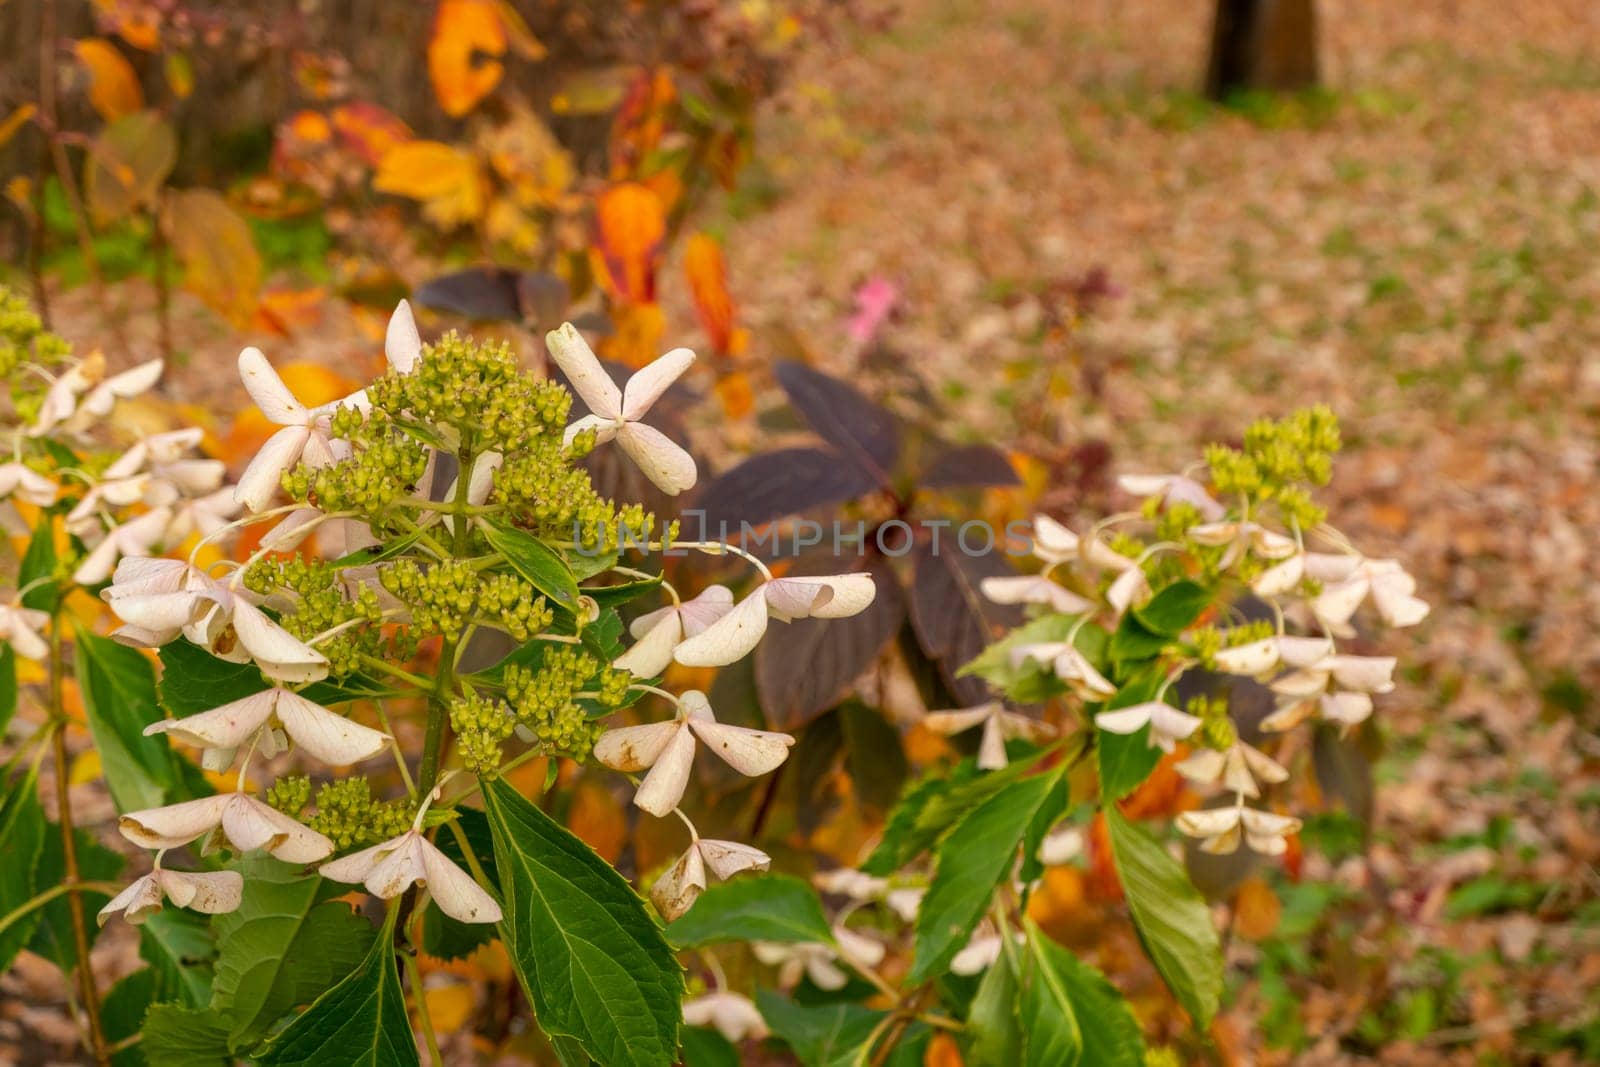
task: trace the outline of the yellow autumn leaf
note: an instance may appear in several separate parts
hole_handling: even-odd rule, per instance
[[[428,1015],[435,1030],[441,1034],[453,1033],[461,1028],[471,1016],[474,1006],[475,997],[472,985],[458,983],[427,988],[425,994]]]
[[[374,179],[374,189],[422,201],[424,215],[441,227],[449,227],[481,218],[485,209],[483,179],[477,159],[465,152],[437,141],[417,140],[396,145],[383,156]]]
[[[597,270],[612,297],[634,303],[654,302],[656,273],[666,229],[665,209],[661,199],[653,189],[639,183],[625,182],[613,185],[600,194],[596,204],[596,231],[595,250],[600,261]]]
[[[75,42],[73,47],[75,56],[88,72],[90,79],[88,93],[90,104],[100,116],[108,122],[142,109],[144,105],[144,95],[136,74],[127,60],[113,44],[101,38],[84,38]]]
[[[504,66],[495,57],[503,55],[507,46],[507,37],[499,6],[492,0],[440,0],[427,50],[428,68],[436,96],[445,113],[455,118],[467,114],[498,85],[504,74]]]
[[[184,269],[184,284],[214,309],[240,325],[249,324],[258,304],[263,267],[248,224],[218,193],[203,188],[176,191],[168,198],[165,222],[172,249]]]
[[[30,103],[18,107],[0,123],[0,147],[9,141],[34,115],[37,111],[36,106]]]
[[[70,785],[81,785],[96,781],[103,777],[102,763],[99,752],[93,748],[80,753],[72,762],[68,777]]]
[[[85,165],[85,194],[92,217],[100,224],[122,218],[135,209],[152,202],[176,161],[177,143],[173,127],[153,111],[139,111],[110,122],[92,141]]]

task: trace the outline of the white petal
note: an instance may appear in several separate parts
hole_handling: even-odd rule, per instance
[[[1369,583],[1365,577],[1356,577],[1342,583],[1326,585],[1323,590],[1311,603],[1311,609],[1316,618],[1326,623],[1338,625],[1348,622],[1367,595]]]
[[[930,712],[922,720],[923,726],[936,733],[947,736],[962,732],[989,720],[1001,710],[1000,704],[991,702],[977,707],[965,709]]]
[[[1189,780],[1203,784],[1213,784],[1218,781],[1226,770],[1227,758],[1223,752],[1208,748],[1200,748],[1174,766],[1175,771]]]
[[[1217,808],[1186,811],[1177,816],[1176,825],[1184,834],[1195,837],[1213,837],[1236,828],[1240,821],[1240,808],[1235,805]]]
[[[1373,709],[1373,703],[1370,696],[1364,693],[1340,692],[1322,696],[1319,705],[1322,718],[1348,727],[1357,725],[1370,717]]]
[[[634,801],[638,807],[659,817],[665,816],[675,808],[682,797],[690,775],[696,746],[694,737],[689,730],[679,729],[674,732],[666,747],[655,761],[636,793]]]
[[[1275,597],[1284,595],[1298,588],[1304,576],[1305,566],[1304,555],[1296,554],[1262,572],[1251,583],[1252,591],[1263,597]]]
[[[277,716],[290,738],[310,755],[324,763],[336,766],[348,765],[370,758],[383,750],[389,740],[388,735],[354,722],[323,707],[291,691],[279,689],[276,707]]]
[[[640,419],[675,380],[681,376],[695,360],[695,352],[686,348],[676,348],[666,353],[639,370],[629,378],[622,391],[621,416],[630,422]]]
[[[188,843],[220,824],[224,811],[231,801],[231,794],[221,794],[159,808],[136,811],[124,815],[119,819],[118,828],[125,838],[139,846],[152,849],[174,848]]]
[[[328,674],[328,661],[321,653],[298,640],[269,618],[259,608],[237,599],[231,618],[240,644],[250,655],[265,674],[276,681],[296,683],[320,680]]]
[[[1062,524],[1043,514],[1033,517],[1033,553],[1040,558],[1053,562],[1059,562],[1077,556],[1080,546],[1080,540],[1076,534]]]
[[[1298,818],[1250,808],[1243,808],[1241,815],[1245,831],[1252,835],[1272,835],[1280,838],[1297,832],[1301,827],[1301,822]]]
[[[1238,748],[1242,755],[1247,766],[1257,779],[1272,784],[1277,784],[1287,780],[1289,772],[1265,753],[1243,742],[1238,742]]]
[[[1393,657],[1380,657],[1345,655],[1329,656],[1325,663],[1339,687],[1369,693],[1382,693],[1391,691],[1394,687],[1392,676],[1398,661]]]
[[[274,552],[290,552],[304,542],[325,520],[323,513],[313,508],[301,508],[291,512],[261,538],[260,547]]]
[[[409,302],[401,298],[387,325],[385,344],[385,356],[390,367],[402,374],[406,374],[412,371],[421,355],[421,341]]]
[[[415,831],[408,831],[400,837],[391,840],[392,848],[378,859],[362,883],[368,891],[381,899],[391,899],[426,878],[426,873],[420,835]]]
[[[1038,575],[1019,576],[995,576],[982,579],[979,590],[991,601],[1001,604],[1035,603],[1049,605],[1053,610],[1067,614],[1080,614],[1094,607],[1090,601],[1048,579]]]
[[[1094,722],[1098,728],[1122,735],[1130,735],[1136,732],[1150,722],[1154,711],[1159,705],[1154,702],[1143,702],[1120,709],[1109,711],[1103,711],[1095,715]]]
[[[235,499],[253,512],[264,510],[279,490],[283,473],[298,461],[312,435],[311,428],[304,426],[287,426],[268,439],[247,466],[235,488]]]
[[[1131,566],[1112,582],[1106,593],[1106,599],[1118,617],[1126,613],[1130,607],[1147,599],[1151,591],[1146,575],[1140,567]]]
[[[700,720],[691,719],[689,725],[710,750],[743,775],[753,777],[768,773],[783,763],[795,739],[789,735]]]
[[[239,354],[238,365],[241,378],[252,399],[269,420],[279,425],[304,425],[308,418],[307,409],[295,398],[261,351],[253,347],[247,347]]]
[[[669,923],[687,912],[707,885],[705,866],[697,841],[652,885],[650,896],[658,911]]]
[[[125,920],[133,924],[139,924],[150,914],[160,911],[162,907],[162,890],[153,872],[137,879],[110,900],[97,914],[97,922],[101,927],[114,913],[125,912]]]
[[[984,726],[977,759],[977,766],[984,770],[998,770],[1008,764],[1005,746],[1005,739],[999,715],[991,715]]]
[[[614,439],[619,428],[617,420],[593,414],[582,417],[572,422],[564,429],[563,448],[570,448],[573,442],[579,435],[592,429],[596,432],[596,445],[603,444]]]
[[[826,619],[844,618],[858,614],[871,604],[876,594],[875,582],[871,574],[864,572],[818,577],[809,580],[821,583],[832,595],[812,611],[812,617]]]
[[[702,632],[678,645],[674,655],[677,662],[686,666],[724,666],[736,662],[754,649],[766,631],[768,622],[768,602],[762,589],[757,589],[742,602]]]
[[[594,758],[611,769],[625,772],[636,772],[653,766],[667,747],[684,729],[684,725],[679,719],[662,722],[608,730],[597,741],[593,750]]]
[[[1041,864],[1048,866],[1058,866],[1063,865],[1082,853],[1084,839],[1081,831],[1072,827],[1063,827],[1048,834],[1041,841],[1035,856]]]
[[[499,904],[472,877],[429,841],[419,836],[415,845],[420,853],[428,889],[435,902],[446,915],[465,923],[497,923],[504,917]]]
[[[310,863],[324,858],[334,850],[331,840],[262,802],[241,792],[231,795],[222,815],[223,830],[230,842],[243,852],[263,848],[277,858],[292,863]]]
[[[746,870],[765,871],[770,868],[771,861],[769,856],[759,849],[736,842],[702,839],[699,843],[699,851],[707,865],[717,878],[725,880]]]
[[[865,965],[869,967],[875,966],[883,960],[886,950],[884,944],[836,923],[832,929],[842,957],[848,962]]]
[[[112,575],[114,566],[121,552],[117,540],[108,536],[85,557],[73,574],[73,581],[79,585],[92,586],[104,581]]]
[[[219,914],[231,912],[238,908],[242,900],[243,876],[237,871],[189,872],[162,870],[159,874],[159,879],[168,896],[175,904],[207,914]]]
[[[610,419],[619,418],[622,412],[622,398],[620,392],[577,329],[569,322],[546,334],[546,343],[552,359],[562,371],[574,390],[594,414]]]
[[[1241,530],[1240,524],[1233,521],[1220,521],[1196,525],[1188,530],[1188,537],[1199,544],[1214,547],[1230,544],[1239,537]]]
[[[617,431],[616,441],[657,488],[670,495],[677,495],[692,487],[698,478],[694,459],[687,451],[658,430],[642,423],[627,423]]]
[[[974,936],[952,959],[949,966],[952,973],[965,976],[975,975],[987,968],[997,959],[1003,947],[1003,940],[995,934]]]
[[[1202,725],[1202,720],[1196,716],[1181,711],[1163,703],[1154,708],[1151,715],[1152,731],[1152,739],[1164,749],[1171,751],[1170,741],[1186,739]]]
[[[149,725],[144,731],[145,736],[167,732],[190,744],[206,748],[236,748],[250,738],[272,715],[277,699],[277,690],[266,690],[209,710],[177,720],[168,719]]]
[[[1346,581],[1355,573],[1362,563],[1361,557],[1352,554],[1340,553],[1336,554],[1309,552],[1305,554],[1306,575],[1316,581],[1326,584]]]
[[[1214,655],[1214,663],[1217,670],[1223,673],[1252,677],[1264,674],[1277,665],[1280,656],[1278,641],[1272,637],[1220,650]]]
[[[406,841],[407,835],[403,834],[398,838],[388,840],[338,859],[322,864],[318,869],[322,876],[331,880],[351,884],[364,882],[380,861]]]
[[[1290,667],[1301,668],[1308,667],[1322,659],[1333,651],[1333,644],[1327,637],[1313,637],[1281,636],[1276,639],[1279,655],[1283,662]]]
[[[683,635],[682,623],[676,610],[668,608],[666,614],[627,651],[613,662],[613,668],[627,671],[639,678],[651,678],[661,675],[672,661],[674,650]]]
[[[684,1000],[683,1016],[686,1026],[712,1026],[729,1042],[738,1044],[748,1039],[763,1039],[768,1032],[765,1022],[756,1006],[748,998],[736,993],[718,992]]]

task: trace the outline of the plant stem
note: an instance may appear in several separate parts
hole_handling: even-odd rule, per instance
[[[430,700],[423,755],[418,777],[418,793],[425,796],[434,788],[438,775],[448,713],[448,701],[453,693],[455,684],[455,665],[460,635],[446,637],[441,648],[438,671]],[[464,558],[469,543],[470,527],[465,520],[470,504],[470,479],[465,472],[471,472],[474,457],[464,447],[458,459],[464,475],[458,478],[454,500],[456,520],[453,524],[451,554],[455,559]]]
[[[67,893],[86,891],[102,892],[113,895],[121,891],[124,887],[118,884],[109,882],[87,881],[89,882],[62,882],[36,895],[0,917],[0,935],[34,910]]]
[[[426,992],[414,953],[402,950],[399,954],[404,961],[410,981],[420,1023],[434,1067],[444,1067],[445,1062],[442,1056],[426,1002]]]
[[[99,1015],[99,1002],[90,957],[90,942],[84,917],[74,829],[69,794],[69,770],[64,728],[57,728],[52,737],[58,824],[61,836],[65,882],[69,889],[69,909],[77,961],[76,969],[88,1027],[90,1048],[94,1061],[104,1067],[109,1061]],[[52,721],[64,719],[63,691],[62,615],[58,610],[51,626],[49,662],[49,713]]]

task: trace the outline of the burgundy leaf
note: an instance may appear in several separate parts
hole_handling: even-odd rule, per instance
[[[871,605],[857,615],[838,619],[798,619],[786,624],[774,622],[755,656],[756,684],[768,722],[778,730],[795,730],[840,701],[853,681],[866,671],[898,631],[905,612],[902,595],[892,567],[880,556],[875,553],[848,562],[832,557],[809,557],[790,574],[866,571],[874,576],[877,593]]]
[[[900,451],[900,434],[893,415],[846,383],[795,361],[780,361],[775,368],[776,377],[794,407],[814,432],[885,486],[889,485],[889,474]]]
[[[956,677],[956,672],[994,639],[996,628],[1021,624],[1022,613],[1019,607],[996,605],[982,596],[978,586],[985,577],[1009,575],[1013,571],[998,552],[970,556],[961,550],[953,536],[947,533],[935,544],[931,539],[917,543],[914,553],[914,579],[911,584],[910,617],[922,651],[938,664],[949,690],[965,705],[981,703],[987,691],[986,683],[976,677]]]
[[[421,306],[481,321],[486,320],[520,322],[523,317],[518,292],[518,276],[516,272],[502,268],[489,267],[469,269],[437,277],[423,284],[415,293],[415,302]]]
[[[703,513],[707,536],[716,536],[725,522],[730,537],[736,537],[741,522],[757,525],[824,505],[845,502],[879,488],[873,477],[833,452],[817,448],[802,447],[779,450],[754,456],[715,479],[703,489],[696,504]]]
[[[1315,777],[1324,795],[1336,799],[1361,826],[1365,836],[1371,832],[1374,801],[1374,788],[1371,759],[1361,744],[1363,733],[1345,737],[1335,728],[1320,723],[1314,731],[1312,753]]]
[[[977,487],[996,487],[1019,485],[1020,481],[1006,456],[992,446],[977,444],[949,447],[939,453],[923,471],[919,480],[919,486],[931,489]]]

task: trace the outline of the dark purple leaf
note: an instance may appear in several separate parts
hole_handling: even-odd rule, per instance
[[[782,361],[776,365],[775,374],[791,403],[811,428],[827,443],[886,486],[900,448],[899,430],[892,415],[848,384],[798,362]]]
[[[559,325],[565,318],[570,301],[570,290],[566,281],[555,274],[544,272],[523,272],[516,277],[515,285],[521,317],[543,329],[550,329]]]
[[[878,592],[871,604],[859,614],[841,619],[798,619],[787,624],[775,622],[755,654],[756,684],[766,716],[774,729],[793,730],[842,700],[852,682],[868,669],[897,632],[904,615],[904,603],[895,574],[886,560],[874,553],[861,558],[807,557],[790,574],[871,572]]]
[[[996,487],[1018,485],[1020,481],[1006,456],[992,446],[978,444],[950,447],[939,453],[923,471],[919,480],[919,486],[929,489],[975,487]]]
[[[1374,790],[1371,759],[1361,743],[1363,733],[1344,738],[1336,728],[1319,724],[1313,736],[1313,766],[1317,782],[1325,796],[1336,799],[1362,827],[1364,834],[1370,834],[1373,816]]]
[[[421,306],[458,315],[475,320],[521,322],[523,317],[518,294],[518,276],[516,272],[502,268],[489,267],[469,269],[437,277],[423,284],[415,293],[414,300]]]
[[[741,522],[757,525],[824,505],[848,501],[879,488],[872,476],[836,454],[820,448],[798,447],[756,455],[716,478],[701,491],[696,505],[704,514],[706,536],[717,536],[724,522],[731,538],[737,536]]]
[[[1012,574],[1012,570],[999,553],[969,555],[961,551],[954,537],[947,532],[935,546],[932,539],[918,543],[914,552],[914,579],[911,584],[910,617],[922,651],[938,663],[947,686],[963,705],[977,704],[985,698],[987,684],[975,677],[956,677],[957,670],[984,649],[993,639],[998,628],[1018,625],[1022,620],[1021,608],[994,604],[983,597],[978,587],[983,578]]]

